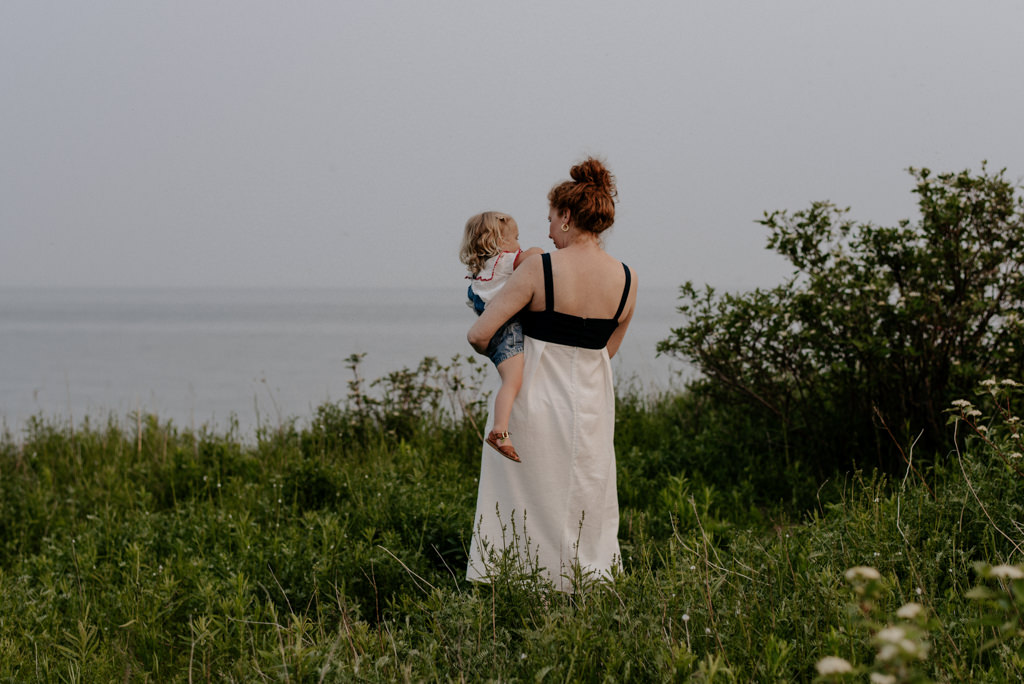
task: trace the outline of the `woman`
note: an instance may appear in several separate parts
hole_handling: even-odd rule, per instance
[[[549,193],[549,235],[558,251],[525,259],[470,330],[467,338],[476,351],[483,352],[495,331],[519,312],[525,334],[525,366],[522,387],[513,407],[508,432],[515,441],[521,463],[484,454],[467,578],[487,582],[502,558],[526,570],[539,569],[560,591],[572,591],[582,581],[608,577],[619,564],[618,523],[614,444],[614,387],[610,362],[623,340],[635,307],[637,287],[636,274],[603,250],[600,235],[614,223],[615,179],[600,161],[591,158],[571,168],[571,180],[555,185]]]

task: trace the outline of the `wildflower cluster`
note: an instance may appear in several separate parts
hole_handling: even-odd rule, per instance
[[[872,684],[896,684],[900,682],[924,681],[924,674],[919,668],[930,652],[928,633],[929,622],[926,608],[920,603],[910,602],[901,606],[891,618],[882,615],[877,604],[885,595],[886,584],[879,570],[868,566],[856,566],[847,570],[843,576],[851,585],[857,600],[853,612],[869,637],[875,652],[874,663],[856,666],[845,659],[834,655],[821,658],[816,665],[821,681],[836,681],[848,675],[867,673]]]
[[[988,416],[972,401],[962,398],[951,401],[951,407],[945,411],[949,416],[947,423],[966,426],[972,436],[988,447],[1012,470],[1020,476],[1024,476],[1022,468],[1022,454],[1024,447],[1021,443],[1021,418],[1015,414],[1015,404],[1024,392],[1024,384],[1008,378],[997,381],[994,377],[981,381],[978,389],[979,401],[991,412]]]

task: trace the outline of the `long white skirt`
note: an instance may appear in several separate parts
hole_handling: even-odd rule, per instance
[[[539,570],[561,591],[572,591],[579,582],[608,577],[620,562],[614,443],[614,393],[612,369],[606,349],[594,350],[566,346],[525,337],[525,377],[510,418],[509,432],[522,463],[514,463],[484,444],[475,519],[467,573],[468,580],[489,582],[502,558],[524,571]]]

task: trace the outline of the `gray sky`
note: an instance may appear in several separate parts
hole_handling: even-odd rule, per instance
[[[647,286],[674,286],[688,279],[733,287],[776,283],[788,269],[765,246],[765,230],[754,222],[766,209],[799,209],[820,198],[851,206],[853,218],[884,224],[915,215],[908,165],[948,172],[977,167],[984,158],[1016,180],[1024,175],[1024,3],[928,1],[627,2],[620,0],[565,2],[357,2],[4,0],[0,8],[0,286],[444,286],[464,276],[456,255],[462,227],[470,214],[489,209],[507,211],[519,221],[523,244],[547,247],[546,192],[586,153],[604,157],[619,180],[620,203],[608,250],[635,268]]]

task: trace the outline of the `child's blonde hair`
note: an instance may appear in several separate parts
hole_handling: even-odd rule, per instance
[[[460,261],[465,264],[472,275],[479,273],[488,259],[499,254],[502,250],[501,245],[506,230],[518,226],[513,218],[501,212],[488,211],[471,217],[466,224],[459,254]]]

